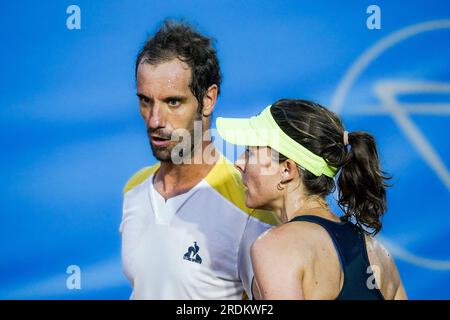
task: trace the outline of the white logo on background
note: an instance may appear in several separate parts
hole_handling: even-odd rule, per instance
[[[375,83],[373,90],[383,105],[367,110],[356,110],[356,114],[370,115],[384,113],[392,117],[398,127],[402,131],[446,188],[450,192],[450,172],[436,150],[427,138],[411,118],[409,114],[427,114],[448,116],[450,112],[450,103],[415,103],[415,104],[400,102],[398,97],[402,94],[414,94],[421,93],[444,94],[450,93],[450,83],[431,81],[393,81],[384,79]],[[450,28],[450,19],[425,22],[413,25],[400,30],[380,40],[358,57],[342,78],[332,98],[331,109],[337,113],[341,113],[344,101],[353,84],[367,67],[385,51],[403,41],[422,33]],[[442,270],[450,270],[450,261],[424,258],[414,254],[395,244],[385,237],[379,237],[393,255],[412,264],[429,269]]]

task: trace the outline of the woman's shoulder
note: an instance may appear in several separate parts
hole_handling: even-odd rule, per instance
[[[395,265],[392,255],[380,241],[372,236],[365,234],[366,245],[367,251],[372,265],[377,265],[385,268],[392,269]]]
[[[289,252],[289,254],[294,254],[294,252],[300,252],[302,257],[307,257],[308,253],[317,250],[317,244],[319,244],[323,241],[324,235],[327,232],[319,225],[306,222],[294,222],[292,223],[287,223],[277,226],[275,226],[267,230],[258,237],[253,244],[252,251],[267,252]]]
[[[404,290],[402,285],[401,278],[392,255],[380,241],[369,235],[366,235],[366,246],[370,264],[373,273],[376,281],[386,299],[394,299],[399,291]]]

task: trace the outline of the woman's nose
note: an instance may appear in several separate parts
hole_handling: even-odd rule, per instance
[[[245,157],[245,153],[244,153],[239,156],[239,157],[235,162],[234,166],[239,170],[241,174],[243,174],[245,170],[245,161],[246,163]]]

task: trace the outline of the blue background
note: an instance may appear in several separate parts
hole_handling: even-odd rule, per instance
[[[136,54],[148,35],[154,32],[164,17],[184,18],[204,33],[215,38],[224,81],[214,116],[248,116],[256,114],[266,105],[282,97],[294,97],[312,99],[332,108],[342,115],[348,130],[366,130],[374,134],[378,142],[384,168],[394,176],[394,187],[388,191],[389,208],[379,238],[393,253],[410,299],[450,299],[450,185],[446,179],[450,165],[449,131],[450,91],[445,83],[450,83],[450,26],[450,3],[446,1],[218,1],[81,1],[11,1],[0,4],[0,138],[1,146],[0,169],[0,299],[128,299],[132,290],[121,271],[119,226],[121,218],[122,188],[129,177],[140,168],[154,162],[145,133],[145,127],[139,117],[134,80],[134,66]],[[443,27],[415,32],[379,51],[358,73],[342,96],[341,104],[336,102],[336,92],[349,70],[365,52],[402,29],[425,22],[445,19]],[[402,118],[397,118],[376,92],[375,85],[385,81],[445,84],[443,90],[409,90],[394,95]],[[417,139],[402,123],[406,116],[444,166],[440,173],[433,169]],[[366,27],[367,7],[374,2],[381,8],[381,30],[370,30]],[[70,265],[79,265],[82,273],[81,290],[68,290],[66,268]],[[71,3],[81,7],[81,30],[68,30],[66,9]]]

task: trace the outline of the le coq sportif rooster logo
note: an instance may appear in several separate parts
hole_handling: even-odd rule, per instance
[[[198,253],[200,248],[198,246],[196,241],[194,241],[194,245],[189,247],[187,252],[184,254],[183,259],[201,264],[202,262],[202,260],[199,254]]]

